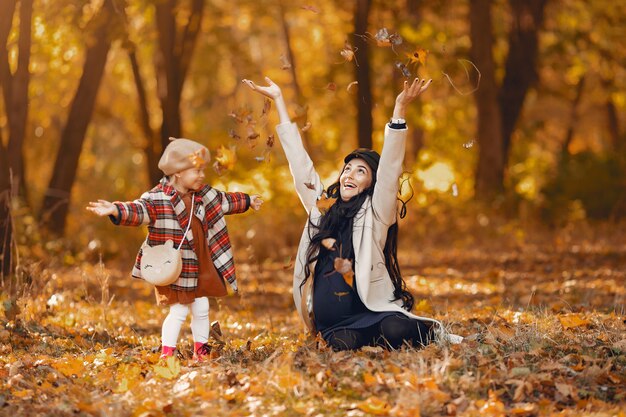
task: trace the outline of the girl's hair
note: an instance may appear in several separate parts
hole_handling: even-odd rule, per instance
[[[309,232],[310,244],[306,252],[305,278],[299,287],[302,287],[310,277],[312,273],[310,267],[311,263],[318,260],[322,241],[327,238],[333,236],[333,232],[348,227],[351,232],[354,218],[368,197],[372,195],[376,181],[376,176],[374,172],[371,186],[347,201],[343,201],[339,194],[340,185],[339,180],[327,188],[327,198],[336,198],[336,201],[321,218],[318,227],[309,218]],[[414,297],[407,289],[406,284],[402,277],[397,257],[398,225],[396,221],[388,230],[384,250],[385,264],[394,286],[394,299],[389,301],[402,300],[402,307],[408,311],[412,309],[414,302]]]

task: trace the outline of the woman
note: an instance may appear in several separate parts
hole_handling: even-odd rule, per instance
[[[402,171],[407,131],[405,116],[407,106],[429,87],[431,81],[415,79],[410,85],[405,81],[403,91],[397,96],[391,122],[386,126],[382,156],[370,149],[357,149],[344,158],[344,165],[339,180],[325,190],[309,156],[304,148],[297,125],[290,120],[280,87],[266,77],[267,86],[260,86],[249,80],[242,80],[248,87],[274,100],[281,121],[276,130],[289,163],[297,192],[309,216],[299,246],[293,284],[293,295],[298,312],[309,329],[320,334],[334,350],[354,350],[366,345],[375,345],[396,349],[406,343],[419,348],[427,344],[438,335],[455,342],[459,340],[458,336],[446,334],[440,322],[430,318],[420,317],[410,313],[414,300],[400,274],[396,253],[397,235],[396,197],[398,192],[398,179]],[[337,201],[327,210],[319,210],[317,202],[326,196]]]

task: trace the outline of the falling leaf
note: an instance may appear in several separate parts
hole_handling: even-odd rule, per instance
[[[331,198],[327,197],[326,193],[323,193],[318,199],[316,203],[317,208],[319,209],[322,214],[326,213],[330,207],[334,204],[337,199],[335,198]]]
[[[245,107],[243,107],[232,111],[227,115],[235,119],[236,122],[241,124],[242,123],[246,120],[249,122],[252,118],[251,114],[252,112],[249,108]]]
[[[153,366],[153,371],[158,375],[166,379],[172,379],[178,376],[179,372],[180,374],[181,367],[180,363],[174,354],[173,356],[169,356],[166,360],[166,366],[156,365]]]
[[[330,91],[336,91],[337,86],[336,85],[335,83],[331,82],[327,84],[326,89]]]
[[[293,266],[293,262],[292,257],[287,257],[283,265],[283,269],[291,269]]]
[[[475,141],[476,140],[472,139],[471,140],[467,142],[462,145],[465,149],[469,149],[473,147],[475,143]]]
[[[260,135],[259,133],[255,131],[253,127],[248,127],[247,132],[247,139],[248,145],[251,149],[255,147],[257,143],[257,140]]]
[[[312,126],[311,122],[306,122],[306,123],[301,129],[302,132],[304,132],[308,131],[311,127]]]
[[[458,187],[456,182],[452,184],[452,194],[454,197],[458,197]]]
[[[306,183],[304,184],[308,189],[315,190],[315,185],[312,183]]]
[[[414,195],[414,191],[411,182],[411,173],[404,171],[399,178],[398,198],[402,201],[406,203],[412,199]]]
[[[300,7],[302,8],[302,9],[310,11],[316,14],[317,14],[321,11],[318,8],[312,5],[305,5]]]
[[[426,64],[426,60],[429,53],[429,51],[422,48],[418,48],[418,49],[410,54],[406,54],[409,58],[411,64],[415,64],[417,65],[418,63],[424,65]]]
[[[337,257],[334,261],[334,269],[342,275],[344,279],[348,286],[353,287],[354,273],[352,266],[352,260]]]
[[[346,42],[344,47],[340,52],[341,56],[343,57],[346,62],[351,62],[353,59],[358,67],[358,63],[356,60],[355,52],[359,49],[354,47],[353,46]]]
[[[336,242],[336,239],[332,238],[326,238],[321,241],[322,246],[329,250],[334,250],[334,246]]]
[[[270,134],[267,139],[266,142],[266,147],[271,148],[273,147],[274,143],[274,134]]]
[[[240,140],[241,138],[236,132],[234,129],[229,129],[228,132],[229,137],[236,140]]]
[[[399,61],[396,61],[395,64],[396,68],[398,68],[402,73],[404,77],[410,78],[412,75],[412,73],[405,64]]]
[[[190,155],[188,156],[191,162],[195,168],[199,168],[206,164],[206,150],[203,148],[196,151]]]
[[[219,177],[226,171],[234,168],[236,161],[236,156],[235,152],[233,148],[227,148],[223,146],[219,147],[216,153],[215,160],[213,167]]]
[[[285,54],[281,54],[280,56],[281,68],[282,70],[286,70],[291,68],[292,66],[289,60]]]
[[[577,314],[568,314],[570,315],[559,316],[559,320],[565,330],[566,329],[572,328],[589,325],[590,321],[581,317]]]
[[[357,84],[358,86],[358,81],[354,81],[350,83],[349,83],[346,89],[348,91],[346,92],[351,92],[352,87],[356,86]]]
[[[264,104],[262,111],[262,117],[267,115],[269,111],[271,108],[271,100],[265,97]]]
[[[403,42],[402,37],[395,33],[391,35],[385,27],[381,29],[380,28],[374,37],[376,41],[378,46],[385,47],[391,47],[399,45]]]

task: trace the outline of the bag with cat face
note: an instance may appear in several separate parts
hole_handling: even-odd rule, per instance
[[[152,246],[146,245],[142,250],[142,256],[140,264],[141,270],[141,274],[144,280],[156,286],[166,286],[175,282],[179,277],[182,270],[182,259],[181,250],[174,248],[173,240],[167,240],[164,245]]]

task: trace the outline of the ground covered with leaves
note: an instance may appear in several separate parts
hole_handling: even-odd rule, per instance
[[[574,416],[626,416],[626,267],[626,240],[582,233],[555,232],[547,235],[506,239],[490,238],[463,244],[419,243],[419,250],[405,250],[401,255],[404,276],[416,296],[416,310],[444,321],[453,332],[467,337],[460,345],[433,344],[419,351],[409,348],[391,352],[372,347],[355,352],[333,352],[317,341],[305,338],[291,300],[291,269],[288,261],[261,261],[239,256],[240,296],[211,302],[211,321],[218,320],[221,337],[213,330],[211,359],[197,364],[191,357],[192,341],[188,325],[182,329],[179,355],[167,361],[159,360],[160,326],[167,311],[154,305],[151,287],[128,278],[128,268],[90,262],[71,268],[30,267],[30,285],[25,295],[14,299],[3,293],[0,314],[0,415],[57,416],[359,416],[382,415],[405,417],[449,415],[466,416]]]

